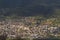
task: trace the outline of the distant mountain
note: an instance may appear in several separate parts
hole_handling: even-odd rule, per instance
[[[23,15],[24,16],[25,15],[25,16],[32,16],[32,15],[44,15],[44,16],[47,16],[48,15],[49,16],[49,15],[52,15],[54,13],[55,8],[60,8],[60,0],[0,0],[0,9],[2,9],[3,8],[4,11],[6,8],[8,9],[11,10],[11,11],[9,11],[6,13],[5,14],[3,13],[4,15],[8,15],[9,14],[9,15],[12,15],[12,14]],[[1,12],[0,12],[1,15]],[[17,9],[15,10],[15,9]],[[12,11],[12,12],[11,12]]]

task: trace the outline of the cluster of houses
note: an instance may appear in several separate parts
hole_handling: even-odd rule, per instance
[[[3,35],[4,34],[7,35],[8,38],[16,38],[16,37],[21,37],[21,38],[48,38],[48,35],[53,35],[53,36],[60,36],[58,35],[60,33],[60,27],[57,26],[56,27],[50,26],[49,25],[41,25],[41,24],[37,26],[30,26],[30,25],[27,26],[24,22],[27,22],[28,25],[28,22],[30,22],[32,20],[28,21],[28,19],[19,19],[20,21],[14,21],[14,20],[5,20],[5,21],[0,21],[0,35]],[[23,20],[27,20],[23,22]],[[33,20],[32,21],[33,21]]]

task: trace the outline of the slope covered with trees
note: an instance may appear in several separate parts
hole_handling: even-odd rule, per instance
[[[5,15],[14,15],[12,14],[23,16],[28,16],[37,15],[50,16],[55,14],[55,10],[57,9],[60,9],[60,0],[0,0],[0,14]],[[58,10],[58,11],[59,11],[60,10]],[[7,12],[6,13],[6,11],[7,11]]]

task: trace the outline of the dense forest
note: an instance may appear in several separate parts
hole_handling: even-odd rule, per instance
[[[60,11],[60,0],[0,0],[0,15],[7,16],[14,15],[25,16],[29,16],[42,15],[45,17],[48,17],[54,15],[58,13],[60,13],[60,12],[57,12]],[[58,11],[56,11],[57,9]]]

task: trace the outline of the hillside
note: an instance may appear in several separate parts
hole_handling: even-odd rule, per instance
[[[15,18],[9,18],[8,16],[7,18],[3,19],[0,20],[0,39],[2,39],[3,36],[5,39],[3,39],[4,40],[6,39],[6,40],[20,40],[20,39],[22,40],[23,39],[25,40],[26,39],[26,40],[33,40],[34,39],[34,40],[37,39],[38,40],[39,39],[39,40],[42,39],[43,40],[43,39],[45,40],[45,39],[60,39],[60,19],[57,18],[48,18],[47,20],[46,18],[43,17],[40,17],[41,16],[19,17],[19,18],[17,18],[15,17]],[[21,38],[23,38],[21,39]],[[25,39],[24,38],[25,38]]]
[[[16,0],[18,1],[14,0],[0,0],[0,14],[5,15],[12,15],[16,14],[14,15],[25,16],[31,16],[40,15],[47,16],[47,17],[55,14],[55,10],[58,9],[60,9],[60,0]],[[7,11],[7,12],[6,13],[6,11]]]
[[[0,40],[43,40],[47,39],[54,40],[52,39],[60,40],[60,0],[0,0]]]

